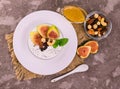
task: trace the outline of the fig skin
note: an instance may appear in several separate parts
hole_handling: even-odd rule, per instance
[[[49,27],[48,25],[44,24],[40,25],[38,25],[37,28],[37,30],[39,33],[43,38],[47,38],[47,34]]]
[[[42,37],[40,35],[37,31],[33,31],[35,32],[30,32],[30,38],[34,45],[39,45],[41,48],[43,45],[43,43],[41,41]]]
[[[59,38],[60,34],[57,27],[53,25],[49,28],[49,29],[47,33],[47,37],[50,39],[56,40],[55,39]]]
[[[91,52],[90,53],[94,54],[98,52],[99,46],[98,42],[96,41],[87,41],[89,42],[85,43],[85,46],[90,46],[91,48]]]
[[[82,59],[83,57],[83,59],[88,57],[91,51],[91,47],[89,46],[80,46],[79,48],[78,46],[77,53]]]

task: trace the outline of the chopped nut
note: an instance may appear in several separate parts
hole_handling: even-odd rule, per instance
[[[47,43],[50,47],[51,46],[55,43],[55,40],[49,39]]]
[[[99,15],[98,14],[94,14],[94,18],[98,18]]]
[[[41,42],[45,43],[47,41],[45,40],[47,39],[43,38],[42,37]]]
[[[103,26],[107,26],[107,23],[106,22],[102,22],[101,23]]]
[[[94,24],[93,27],[95,29],[97,29],[98,25],[97,27],[97,24]]]
[[[101,37],[101,34],[98,34],[99,37]]]
[[[95,31],[95,35],[98,35],[98,31]]]
[[[87,30],[88,34],[89,34],[95,37],[101,37],[106,34],[106,33],[108,29],[107,27],[108,23],[104,15],[96,13],[94,14],[90,17],[89,18],[87,21],[87,28],[86,26]]]
[[[103,35],[107,34],[105,33],[107,32],[103,32]]]
[[[93,27],[90,25],[88,25],[88,29],[91,29]]]
[[[103,18],[102,17],[101,22],[104,22],[105,18]]]
[[[97,25],[100,25],[100,21],[99,22],[98,20]]]

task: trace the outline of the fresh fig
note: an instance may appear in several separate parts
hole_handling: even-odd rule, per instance
[[[42,37],[46,38],[47,37],[47,33],[49,28],[49,26],[45,24],[41,24],[43,25],[39,25],[37,26],[37,30]]]
[[[95,54],[96,53],[97,53],[99,46],[97,41],[87,41],[89,42],[85,43],[85,46],[90,46],[91,48],[91,53]]]
[[[60,35],[58,30],[56,26],[52,25],[49,29],[47,33],[47,37],[50,39],[57,39],[59,36]]]
[[[91,49],[91,47],[89,46],[80,46],[77,50],[77,54],[82,58],[87,58],[89,56]]]
[[[30,38],[34,45],[37,45],[42,46],[41,38],[42,38],[38,32],[37,31],[34,31],[30,32]]]

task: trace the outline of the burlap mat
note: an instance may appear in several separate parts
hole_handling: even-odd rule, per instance
[[[35,78],[39,78],[43,77],[43,75],[39,75],[31,72],[24,68],[19,62],[16,57],[14,53],[13,46],[13,33],[9,33],[11,34],[7,34],[6,33],[5,38],[7,42],[9,51],[11,56],[13,66],[16,76],[17,79],[20,80],[26,80]],[[86,35],[83,28],[83,24],[73,24],[74,27],[77,34],[78,40],[78,44],[80,45],[89,39]],[[58,73],[56,74],[60,74],[60,75],[68,72],[72,70],[79,65],[83,63],[84,63],[84,59],[82,59],[76,54],[71,64],[66,68]]]

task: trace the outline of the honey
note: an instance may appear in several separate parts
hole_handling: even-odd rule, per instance
[[[85,20],[85,16],[86,12],[84,11],[82,11],[84,10],[80,8],[75,6],[65,6],[63,9],[62,13],[69,21],[74,22],[84,22]]]

